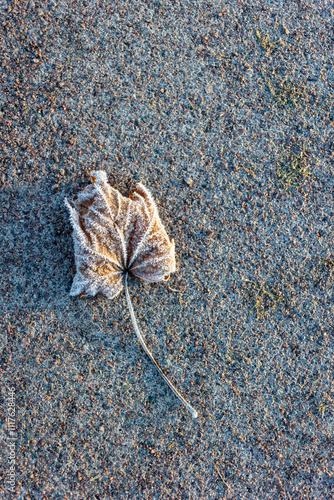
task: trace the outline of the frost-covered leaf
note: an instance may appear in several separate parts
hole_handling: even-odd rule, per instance
[[[113,299],[124,288],[133,325],[138,339],[144,350],[173,392],[190,412],[194,419],[198,416],[197,412],[184,398],[163,372],[146,345],[137,323],[128,289],[127,279],[130,274],[146,282],[156,282],[168,279],[170,273],[175,271],[174,241],[170,240],[160,220],[156,206],[150,192],[140,183],[129,198],[125,198],[115,189],[109,185],[105,171],[91,172],[93,184],[84,189],[79,195],[74,207],[65,200],[70,213],[73,233],[76,267],[77,271],[70,291],[70,295],[94,295],[100,292]]]
[[[119,294],[124,286],[124,276],[128,273],[146,282],[156,282],[168,279],[170,273],[175,271],[175,263],[174,242],[170,240],[161,222],[156,205],[150,193],[142,184],[138,184],[136,189],[132,194],[131,198],[125,198],[108,183],[106,173],[102,170],[91,173],[93,184],[84,189],[79,195],[73,208],[66,199],[66,204],[70,212],[73,233],[76,267],[77,271],[70,292],[72,296],[83,294],[94,295],[100,292],[111,298]]]

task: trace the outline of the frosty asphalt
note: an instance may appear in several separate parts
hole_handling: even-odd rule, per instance
[[[0,5],[1,29],[0,116],[2,147],[0,151],[1,250],[0,255],[0,351],[2,387],[1,428],[3,441],[0,498],[129,499],[330,499],[334,497],[333,384],[333,295],[334,273],[333,217],[333,10],[328,2],[184,1],[18,2],[1,0]],[[109,182],[125,196],[141,181],[158,201],[159,214],[170,238],[174,239],[177,268],[168,282],[145,285],[131,278],[129,286],[144,339],[165,373],[198,411],[199,417],[193,421],[142,351],[133,330],[124,292],[111,301],[102,295],[80,299],[69,295],[75,269],[70,223],[64,205],[65,196],[71,203],[90,181],[89,171],[106,170]],[[8,393],[15,403],[16,446],[8,447]],[[14,472],[9,460],[16,454]],[[7,487],[15,480],[15,494]]]

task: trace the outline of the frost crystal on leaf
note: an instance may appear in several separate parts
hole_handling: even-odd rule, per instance
[[[122,196],[119,191],[110,186],[105,171],[96,171],[91,173],[93,184],[89,186],[80,193],[74,207],[64,200],[70,212],[73,233],[76,267],[77,271],[71,288],[70,295],[95,295],[100,292],[113,299],[124,289],[124,274],[128,273],[146,282],[156,282],[168,279],[170,273],[175,271],[175,261],[174,242],[170,240],[160,220],[156,205],[150,193],[142,184],[138,184],[130,199]]]

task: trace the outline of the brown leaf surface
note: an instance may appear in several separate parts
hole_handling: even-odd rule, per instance
[[[91,172],[93,184],[84,189],[79,195],[74,207],[64,200],[69,210],[73,231],[76,268],[77,271],[71,288],[70,295],[74,296],[82,294],[95,295],[100,292],[112,299],[120,293],[124,286],[124,276],[128,273],[146,282],[156,282],[168,279],[170,273],[175,271],[175,264],[174,241],[170,240],[161,222],[156,205],[150,193],[142,184],[138,184],[132,195],[132,199],[123,197],[118,191],[109,185],[105,171]]]

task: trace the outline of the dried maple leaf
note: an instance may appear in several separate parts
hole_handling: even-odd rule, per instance
[[[170,240],[160,220],[156,205],[150,193],[143,185],[139,183],[131,198],[125,198],[115,189],[109,185],[105,171],[91,172],[92,184],[83,190],[79,195],[74,207],[64,200],[69,210],[73,231],[76,272],[70,292],[71,296],[95,295],[100,292],[113,299],[124,289],[134,328],[141,345],[171,389],[196,419],[197,413],[182,396],[164,374],[148,349],[142,336],[135,317],[127,285],[128,274],[147,282],[167,281],[171,272],[175,272],[175,257],[174,242]]]

